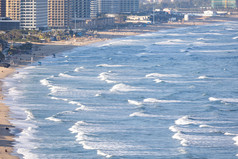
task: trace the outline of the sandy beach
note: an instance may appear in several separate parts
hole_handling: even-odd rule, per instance
[[[76,47],[88,45],[97,42],[108,40],[110,39],[136,35],[145,33],[154,32],[160,30],[176,28],[181,27],[185,27],[195,25],[203,25],[211,23],[221,22],[233,20],[237,20],[237,17],[227,18],[207,18],[209,17],[201,19],[182,23],[181,22],[167,23],[166,24],[150,25],[145,27],[141,26],[129,27],[127,28],[113,29],[102,31],[97,31],[86,37],[74,38],[67,41],[59,41],[47,43],[33,43],[33,48],[31,54],[25,54],[15,55],[10,58],[7,62],[11,63],[11,68],[6,68],[0,67],[0,80],[13,73],[14,73],[16,67],[23,67],[39,60],[47,56],[51,56],[58,53],[70,50]],[[10,133],[9,129],[14,126],[9,122],[9,107],[5,105],[1,101],[0,106],[0,159],[12,159],[19,158],[10,154],[13,150],[14,140],[14,136]],[[2,101],[4,97],[0,91],[0,97]]]
[[[0,159],[16,159],[17,157],[11,155],[12,150],[13,152],[13,147],[14,137],[9,131],[10,128],[13,127],[11,123],[9,121],[9,107],[2,103],[2,101],[4,98],[2,94],[2,92],[0,92],[0,97],[1,101],[0,106]],[[12,68],[6,68],[0,67],[0,79],[2,79],[11,74],[16,70]],[[0,83],[0,87],[2,84],[3,83]]]

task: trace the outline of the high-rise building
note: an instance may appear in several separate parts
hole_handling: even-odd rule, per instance
[[[212,3],[212,7],[215,8],[236,8],[236,0],[212,0],[211,3]]]
[[[116,14],[120,13],[120,0],[98,0],[98,13],[101,14]]]
[[[98,13],[101,14],[112,14],[127,13],[131,13],[138,12],[139,8],[139,0],[98,0]]]
[[[121,0],[120,7],[120,13],[134,13],[138,12],[139,8],[139,0]]]
[[[44,28],[47,28],[47,0],[21,0],[21,9],[20,20],[21,22],[20,27],[23,29],[36,30]]]
[[[97,5],[96,0],[48,0],[48,26],[52,28],[67,28],[74,23],[74,24],[82,20],[91,19],[89,18],[96,17],[97,15]]]
[[[70,4],[70,8],[71,14],[70,12],[72,19],[82,20],[80,19],[88,19],[92,17],[90,16],[93,16],[92,10],[93,12],[93,9],[97,9],[93,7],[97,7],[95,5],[95,0],[71,0]],[[90,14],[92,13],[92,15]]]
[[[6,17],[6,0],[0,0],[0,17]]]
[[[51,28],[65,28],[69,27],[70,15],[70,0],[48,0],[48,26]]]
[[[12,19],[13,20],[20,20],[20,14],[21,0],[6,0],[6,17],[8,17]]]

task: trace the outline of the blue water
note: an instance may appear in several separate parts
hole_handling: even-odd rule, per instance
[[[119,159],[219,159],[238,158],[238,44],[238,22],[228,22],[203,26],[196,26],[167,30],[103,42],[84,47],[80,47],[73,50],[58,54],[56,58],[49,57],[42,60],[42,66],[34,64],[25,68],[18,69],[16,74],[4,81],[5,103],[11,106],[11,122],[17,127],[11,131],[16,134],[15,152],[22,158],[33,159],[61,159],[65,158],[100,159],[106,158]]]

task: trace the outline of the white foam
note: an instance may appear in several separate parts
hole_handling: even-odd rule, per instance
[[[160,100],[153,98],[147,98],[143,100],[145,103],[174,103],[187,102],[187,101],[172,100]]]
[[[101,156],[103,156],[107,158],[111,158],[113,156],[108,154],[107,154],[99,150],[97,150],[97,154]]]
[[[114,65],[104,64],[100,64],[96,66],[99,67],[124,67],[124,65]]]
[[[178,129],[174,126],[170,126],[169,129],[170,131],[174,132],[178,132]]]
[[[69,104],[81,106],[83,105],[79,102],[73,101],[69,101]]]
[[[30,74],[27,72],[20,72],[13,75],[14,80],[15,79],[25,79],[27,74]]]
[[[207,79],[209,77],[205,76],[199,76],[198,79]]]
[[[18,154],[22,154],[24,159],[38,159],[38,156],[35,154],[31,153],[29,149],[25,148],[18,148],[17,151]]]
[[[28,70],[29,69],[33,69],[37,67],[35,66],[29,66],[22,69]]]
[[[75,111],[84,110],[89,110],[86,106],[82,105],[80,107],[75,109]]]
[[[208,128],[213,126],[205,125],[199,125],[200,128]]]
[[[78,133],[79,131],[79,127],[83,125],[89,125],[85,122],[83,121],[79,121],[77,122],[70,128],[68,129],[72,132],[70,133]]]
[[[57,100],[68,101],[68,99],[63,98],[51,97],[51,99]]]
[[[175,133],[172,137],[174,139],[180,140],[180,144],[183,146],[188,146],[188,142],[184,137],[183,139],[183,134],[180,132]]]
[[[137,105],[138,106],[142,105],[142,103],[137,101],[132,100],[128,100],[128,103],[132,105]]]
[[[158,79],[153,80],[157,83],[160,83],[165,81]]]
[[[75,77],[64,73],[61,73],[57,76],[62,77],[69,78],[73,78]]]
[[[232,133],[226,132],[225,131],[224,135],[229,136],[235,136],[237,135]]]
[[[112,75],[108,72],[102,72],[104,73],[100,73],[98,77],[100,80],[105,81],[108,83],[118,83],[115,81],[113,81],[109,79],[111,76]]]
[[[196,122],[189,119],[189,116],[184,116],[180,118],[175,121],[175,124],[178,125],[185,125],[194,124],[198,124],[201,122]]]
[[[87,145],[85,141],[81,141],[80,143],[83,147],[84,149],[93,150],[94,148],[88,145]]]
[[[98,93],[94,96],[98,97],[101,96],[101,93]]]
[[[135,112],[129,115],[131,117],[159,117],[156,115],[147,114],[140,112]]]
[[[8,94],[15,97],[16,96],[22,95],[22,92],[16,89],[18,88],[15,87],[11,87],[13,88],[8,89]]]
[[[236,142],[234,143],[237,147],[238,146],[238,136],[237,136],[232,139]]]
[[[42,85],[50,87],[51,85],[49,81],[47,80],[49,79],[43,79],[41,80],[40,81],[40,82]]]
[[[209,97],[209,101],[220,101],[225,102],[238,103],[238,98],[221,98]]]
[[[50,89],[52,94],[59,92],[66,91],[69,89],[63,87],[57,86],[52,86],[48,89]]]
[[[212,97],[209,97],[209,101],[220,101],[220,99]]]
[[[148,74],[147,73],[146,78],[154,78],[167,77],[181,77],[181,75],[175,74],[166,74],[154,73],[150,73],[152,74]]]
[[[52,121],[57,122],[61,122],[63,120],[53,117],[54,116],[46,118],[44,119]]]
[[[27,115],[27,119],[25,120],[33,120],[34,118],[34,116],[31,111],[27,110],[25,110],[25,112]]]
[[[184,41],[180,39],[172,39],[170,40],[158,42],[154,43],[157,45],[170,45],[179,44],[183,44],[187,41]]]
[[[112,92],[124,92],[135,91],[140,90],[138,88],[127,85],[126,84],[120,83],[121,84],[117,84],[113,86],[110,90]]]
[[[36,145],[32,142],[30,141],[37,139],[34,136],[36,126],[31,124],[28,122],[20,122],[16,124],[16,126],[21,128],[22,130],[19,135],[17,135],[15,139],[16,141],[14,146],[16,149],[18,154],[24,155],[23,156],[23,158],[26,159],[30,159],[35,158],[37,159],[38,157],[37,155],[32,153],[31,150],[35,149],[36,147]]]
[[[238,36],[231,38],[235,40],[236,39],[238,39]]]
[[[85,68],[82,66],[80,67],[75,68],[74,72],[79,72]]]

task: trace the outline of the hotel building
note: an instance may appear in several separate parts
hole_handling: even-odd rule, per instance
[[[70,13],[70,0],[48,0],[48,26],[51,28],[65,28],[69,27]]]
[[[20,20],[20,12],[21,0],[6,0],[6,17],[8,17],[12,19],[13,20]]]
[[[47,28],[47,0],[21,0],[21,14],[20,19],[21,23],[20,26],[22,29],[37,30],[45,28]]]

